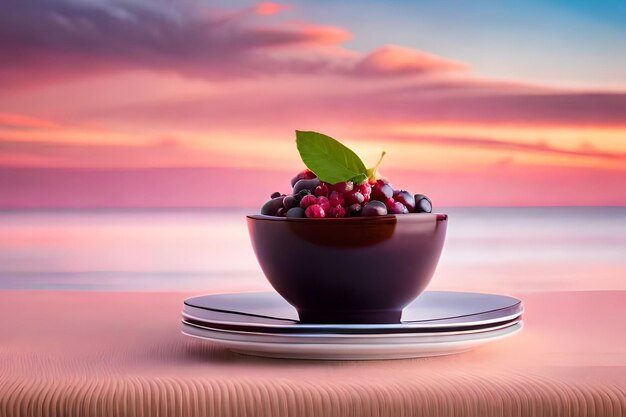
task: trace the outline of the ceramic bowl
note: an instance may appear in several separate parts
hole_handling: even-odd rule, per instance
[[[448,216],[444,214],[421,214],[413,214],[327,219],[290,218],[259,215],[247,216],[248,227],[255,254],[266,277],[275,290],[288,302],[296,308],[301,322],[308,323],[399,323],[403,308],[422,293],[430,281],[436,268],[444,244]]]

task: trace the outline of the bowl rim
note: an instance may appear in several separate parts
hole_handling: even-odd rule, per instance
[[[366,222],[377,222],[388,223],[395,222],[398,217],[427,215],[431,216],[434,215],[437,222],[443,221],[447,221],[449,215],[441,213],[409,213],[400,215],[390,214],[380,216],[364,216],[354,217],[332,218],[313,218],[283,217],[259,214],[252,214],[246,215],[247,218],[253,220],[272,221],[295,222]]]

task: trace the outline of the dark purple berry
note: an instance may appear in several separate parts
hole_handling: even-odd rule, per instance
[[[283,195],[279,192],[276,192],[272,193],[270,197],[272,198],[276,198],[281,196]]]
[[[384,202],[393,196],[393,189],[387,184],[382,183],[380,180],[372,187],[371,197],[369,197],[373,200],[377,200],[383,202]]]
[[[317,203],[317,197],[311,194],[310,194],[303,197],[300,202],[300,207],[305,209],[306,208],[311,205]]]
[[[306,217],[311,218],[324,218],[325,216],[325,212],[323,208],[320,205],[316,204],[312,204],[306,208],[305,213]]]
[[[421,194],[417,194],[414,196],[415,200],[415,207],[414,212],[417,213],[431,213],[432,211],[432,203],[430,199],[426,196]]]
[[[305,179],[311,179],[316,178],[316,176],[313,172],[308,169],[305,169],[297,174],[296,176],[292,178],[291,182],[291,186],[294,187],[296,183],[300,180]]]
[[[285,217],[287,210],[283,207],[279,207],[276,213],[276,216],[281,217]]]
[[[278,209],[283,207],[283,203],[284,197],[280,196],[282,197],[277,197],[272,199],[268,201],[262,206],[261,210],[261,214],[275,216],[277,213]]]
[[[349,216],[358,216],[361,214],[363,205],[356,203],[351,205],[350,205],[347,210]]]
[[[291,195],[284,197],[283,203],[283,207],[287,210],[288,210],[297,205],[295,197]]]
[[[415,197],[407,191],[403,190],[396,190],[393,194],[394,200],[403,204],[407,208],[409,212],[413,212],[415,208]]]
[[[380,216],[388,214],[387,208],[386,208],[385,204],[380,201],[376,200],[372,200],[365,205],[362,210],[361,213],[362,216]]]
[[[320,185],[320,180],[316,178],[312,178],[314,179],[302,179],[296,182],[293,189],[293,194],[299,193],[301,191],[306,189],[312,193],[315,191],[316,187]]]
[[[291,218],[302,218],[306,217],[305,214],[305,210],[300,207],[291,207],[286,213],[286,217]]]

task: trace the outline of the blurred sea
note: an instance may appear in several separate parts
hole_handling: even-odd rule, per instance
[[[244,211],[191,210],[58,210],[0,211],[0,289],[37,289],[115,291],[160,291],[207,292],[269,289],[255,258],[248,237]],[[626,207],[574,208],[454,208],[438,210],[449,214],[448,236],[439,267],[429,288],[517,293],[531,291],[596,290],[626,290]]]

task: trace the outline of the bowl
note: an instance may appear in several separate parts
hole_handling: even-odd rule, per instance
[[[433,276],[444,244],[447,224],[447,214],[413,214],[366,217],[319,219],[277,217],[262,215],[248,215],[247,222],[251,241],[258,261],[266,277],[275,290],[297,310],[301,323],[399,323],[403,309],[423,292]]]

